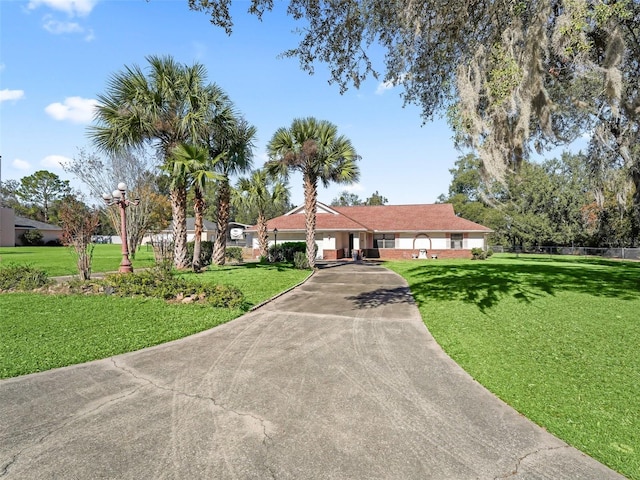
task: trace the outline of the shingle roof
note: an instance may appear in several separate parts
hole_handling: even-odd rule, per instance
[[[384,232],[478,232],[489,233],[493,231],[489,228],[471,221],[456,216],[452,204],[385,205],[381,206],[328,207],[319,203],[320,208],[316,216],[316,231],[334,231],[338,230]],[[297,231],[305,229],[305,219],[303,213],[291,213],[269,220],[267,224],[268,231],[276,228],[280,231]],[[325,210],[337,212],[325,214]]]
[[[15,228],[25,228],[43,230],[54,230],[58,231],[63,229],[61,226],[49,224],[44,222],[42,222],[19,216],[15,216]]]
[[[205,219],[203,219],[203,230],[206,231],[215,231],[217,230],[217,226],[215,223]],[[188,231],[192,231],[195,230],[195,218],[193,217],[187,217],[186,220],[186,227]]]

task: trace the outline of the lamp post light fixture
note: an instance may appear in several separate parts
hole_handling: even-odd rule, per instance
[[[122,259],[118,271],[121,273],[133,273],[133,268],[129,256],[129,251],[128,247],[126,221],[126,208],[130,205],[136,206],[141,202],[137,198],[132,201],[126,199],[126,191],[127,187],[125,183],[120,182],[115,190],[110,194],[103,194],[102,196],[107,206],[118,205],[120,212],[121,227],[122,251]]]
[[[278,251],[277,248],[277,237],[278,229],[276,228],[273,229],[274,237],[274,251],[273,249],[274,255],[274,261],[277,261],[279,257]]]

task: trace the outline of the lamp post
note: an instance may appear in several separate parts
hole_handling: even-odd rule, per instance
[[[279,256],[277,246],[277,235],[278,231],[277,228],[275,228],[273,229],[274,237],[274,261],[278,261],[279,260]]]
[[[130,204],[139,205],[139,198],[132,201],[126,199],[126,191],[127,187],[125,183],[120,182],[115,190],[110,194],[103,194],[102,196],[105,202],[108,206],[115,205],[119,205],[121,223],[122,257],[123,257],[118,270],[121,273],[133,273],[133,268],[129,256],[129,251],[128,247],[126,223],[126,209]]]

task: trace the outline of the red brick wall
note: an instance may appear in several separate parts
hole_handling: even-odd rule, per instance
[[[379,259],[383,260],[404,259],[412,259],[414,255],[418,255],[420,251],[413,249],[379,249]],[[437,255],[438,258],[456,258],[471,259],[471,251],[467,249],[457,249],[453,250],[451,249],[439,250],[431,249],[427,251],[427,259],[431,259],[433,255]]]
[[[408,259],[412,259],[412,255],[418,255],[419,251],[414,249],[379,249],[379,259],[382,260]],[[453,250],[449,249],[441,250],[434,250],[432,249],[427,251],[427,256],[430,260],[434,254],[439,258],[456,258],[471,259],[471,251],[467,249],[459,249]],[[323,250],[323,260],[335,260],[344,258],[343,249],[339,249],[337,250]],[[259,258],[259,249],[253,249],[253,259]]]
[[[335,260],[339,259],[344,258],[344,249],[330,250],[325,249],[324,251],[323,249],[323,259],[326,260]]]

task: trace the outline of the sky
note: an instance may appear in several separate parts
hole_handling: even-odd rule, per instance
[[[83,190],[80,181],[64,171],[63,165],[78,156],[79,149],[98,153],[87,134],[98,94],[105,93],[108,79],[128,66],[137,65],[146,70],[148,55],[169,56],[188,66],[198,62],[206,67],[208,81],[222,88],[247,120],[257,128],[254,167],[260,168],[266,160],[266,145],[277,128],[290,126],[293,119],[311,116],[334,123],[340,132],[351,140],[360,157],[360,177],[357,184],[319,187],[318,201],[328,203],[346,189],[364,200],[377,191],[392,204],[434,203],[440,194],[447,192],[451,177],[449,172],[460,153],[453,148],[452,133],[443,119],[424,124],[418,106],[403,106],[400,87],[392,87],[372,78],[341,95],[337,85],[329,83],[328,68],[318,63],[314,76],[304,72],[295,58],[278,58],[282,52],[297,45],[300,38],[294,29],[305,26],[288,17],[281,2],[276,2],[276,11],[264,14],[262,22],[247,12],[249,0],[235,1],[233,10],[234,30],[231,36],[211,24],[206,13],[189,10],[187,0],[0,0],[0,130],[1,180],[20,179],[39,170],[48,170],[71,182],[76,189]],[[302,179],[294,174],[290,180],[292,204],[303,204]]]

